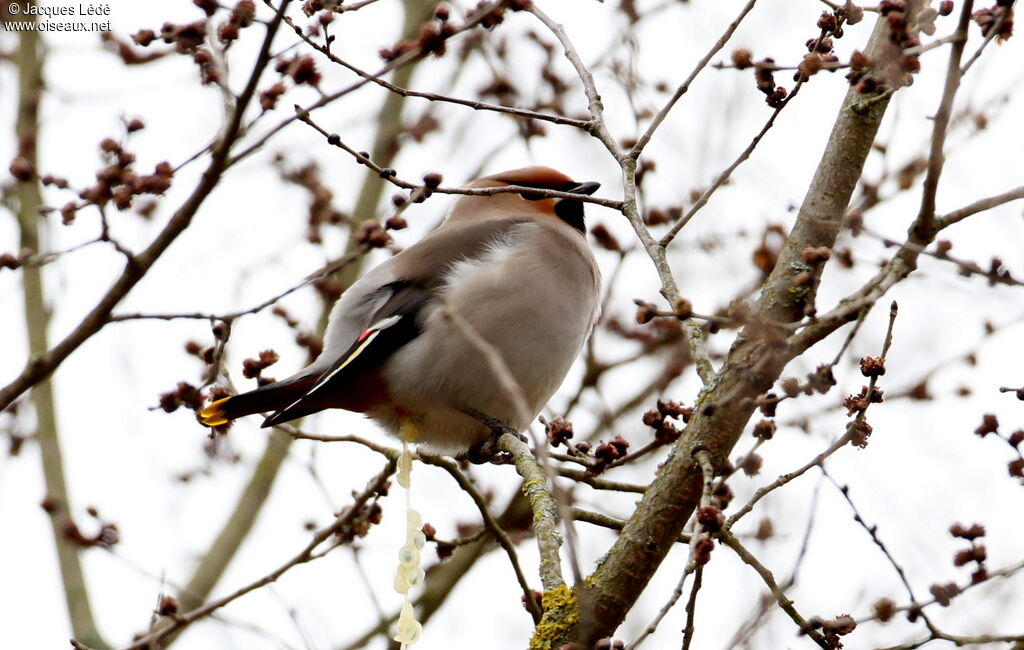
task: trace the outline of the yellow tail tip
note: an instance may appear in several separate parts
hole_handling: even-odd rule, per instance
[[[218,426],[228,423],[229,419],[225,417],[224,403],[228,401],[232,397],[227,397],[215,401],[208,405],[199,412],[199,420],[201,424],[210,427]]]

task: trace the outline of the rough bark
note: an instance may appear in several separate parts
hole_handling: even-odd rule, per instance
[[[721,370],[700,397],[697,411],[612,548],[587,581],[589,609],[581,625],[563,640],[582,640],[589,645],[614,633],[665,557],[701,497],[701,471],[692,454],[701,449],[710,451],[719,469],[743,433],[746,424],[755,409],[754,398],[770,388],[794,353],[783,344],[772,344],[748,326],[733,345]],[[801,319],[808,290],[795,285],[792,278],[806,269],[800,254],[806,247],[833,246],[889,100],[890,93],[863,95],[852,88],[845,98],[817,169],[779,260],[763,288],[758,305],[759,315],[773,322],[791,322]],[[878,21],[868,47],[869,56],[888,37],[884,21]]]

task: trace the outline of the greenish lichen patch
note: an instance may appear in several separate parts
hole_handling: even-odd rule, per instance
[[[553,650],[564,644],[566,639],[570,638],[572,629],[579,621],[578,601],[575,592],[566,585],[560,585],[545,592],[542,597],[543,617],[536,627],[530,643],[531,650]]]

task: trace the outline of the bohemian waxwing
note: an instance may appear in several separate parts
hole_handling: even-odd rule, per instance
[[[407,420],[419,429],[417,441],[440,453],[461,453],[488,438],[489,428],[465,413],[472,410],[496,419],[522,432],[560,385],[595,323],[599,310],[600,272],[587,242],[582,202],[512,192],[489,195],[463,195],[454,203],[444,222],[426,237],[377,266],[349,287],[331,310],[323,351],[314,363],[286,379],[214,402],[200,412],[201,423],[212,427],[245,415],[273,411],[261,426],[280,424],[331,407],[367,414],[394,435]],[[515,185],[590,195],[599,187],[597,183],[578,183],[554,169],[537,166],[504,172],[473,181],[468,187],[479,188]],[[530,418],[526,421],[478,348],[473,346],[443,308],[446,303],[499,353],[525,398]]]

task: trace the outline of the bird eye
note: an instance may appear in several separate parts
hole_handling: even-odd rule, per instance
[[[519,194],[524,200],[531,201],[535,201],[545,199],[545,195],[537,193],[529,192],[523,192]]]

